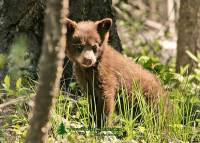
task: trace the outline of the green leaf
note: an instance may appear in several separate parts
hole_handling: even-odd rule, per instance
[[[20,83],[22,83],[22,79],[20,77],[16,82],[16,89],[19,90],[20,89],[22,84]]]
[[[154,66],[154,70],[158,73],[159,73],[166,68],[165,67],[165,66],[161,64],[157,64]]]
[[[164,84],[168,84],[173,78],[173,74],[169,72],[164,72],[162,75],[162,79],[164,82]]]
[[[138,128],[139,132],[144,133],[146,129],[144,128],[146,127],[139,126]]]
[[[4,88],[9,89],[10,89],[10,78],[7,74],[4,79]]]
[[[193,54],[189,51],[187,50],[186,52],[190,58],[192,58],[194,61],[199,62],[198,58]]]
[[[183,75],[187,73],[188,71],[189,65],[185,65],[185,66],[180,68],[180,74]]]
[[[149,61],[151,59],[149,57],[145,56],[141,56],[138,61],[139,63],[143,65]]]
[[[196,104],[200,103],[200,99],[198,97],[194,96],[195,97],[191,97],[190,101],[192,104]]]
[[[72,82],[69,84],[69,88],[72,90],[75,90],[77,87],[77,83],[76,82]]]
[[[6,62],[6,56],[4,54],[0,54],[0,69],[2,69]]]
[[[176,78],[179,82],[183,82],[184,81],[184,77],[180,74],[174,74],[175,76],[175,80]]]

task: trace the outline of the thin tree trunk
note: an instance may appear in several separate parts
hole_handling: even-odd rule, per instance
[[[179,17],[178,26],[178,43],[177,52],[176,69],[177,73],[179,71],[181,66],[185,66],[185,65],[189,64],[189,73],[190,73],[195,65],[194,61],[189,57],[186,53],[187,50],[194,54],[195,55],[197,55],[197,51],[199,51],[200,49],[200,0],[181,0],[180,5]]]
[[[37,91],[37,94],[35,98],[35,104],[34,109],[33,116],[30,123],[30,126],[25,143],[36,143],[47,142],[47,135],[49,127],[48,123],[50,116],[50,112],[53,105],[54,105],[56,96],[59,94],[59,83],[62,72],[63,60],[65,55],[64,53],[66,44],[65,35],[66,30],[63,24],[60,23],[61,13],[63,13],[62,8],[62,1],[52,0],[48,0],[47,5],[45,19],[45,30],[43,43],[42,48],[42,54],[40,59],[39,68],[40,69],[39,76],[39,83]],[[64,10],[67,1],[63,0]]]
[[[167,11],[168,15],[167,16],[169,24],[169,31],[171,35],[176,35],[175,23],[176,21],[176,12],[175,14],[176,8],[174,0],[167,0]]]

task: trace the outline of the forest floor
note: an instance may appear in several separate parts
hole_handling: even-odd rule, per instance
[[[164,116],[162,115],[155,119],[155,114],[150,112],[147,105],[144,101],[143,96],[139,89],[136,88],[133,92],[137,98],[140,110],[140,114],[141,120],[138,120],[138,116],[134,117],[131,116],[135,111],[126,104],[126,100],[125,98],[122,106],[126,109],[124,113],[120,112],[113,114],[113,128],[108,128],[104,127],[100,130],[93,128],[89,128],[88,117],[89,115],[87,97],[86,95],[67,94],[72,91],[74,94],[77,89],[77,84],[74,82],[71,83],[67,92],[61,88],[60,95],[58,96],[56,105],[52,112],[50,121],[51,125],[49,132],[49,142],[78,142],[100,142],[105,143],[109,142],[111,143],[115,142],[144,143],[173,142],[186,142],[195,143],[200,142],[200,102],[199,98],[200,88],[200,81],[199,74],[195,73],[189,75],[185,74],[187,71],[187,67],[182,69],[179,74],[174,72],[173,67],[167,67],[161,64],[158,60],[152,59],[146,56],[142,56],[138,58],[133,59],[145,68],[157,75],[163,84],[170,97],[170,100],[173,106],[173,115],[171,119],[167,120],[167,124],[164,124]],[[24,140],[28,127],[32,109],[33,107],[33,98],[36,92],[37,81],[26,80],[26,85],[21,77],[16,81],[15,86],[11,88],[11,80],[10,76],[6,76],[4,80],[1,83],[2,87],[0,91],[0,142],[4,143],[14,142],[18,143]],[[119,96],[125,96],[125,93],[121,93]],[[120,105],[119,99],[115,101]]]

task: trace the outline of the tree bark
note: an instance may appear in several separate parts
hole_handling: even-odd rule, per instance
[[[119,51],[122,51],[121,43],[118,35],[117,32],[116,23],[115,25],[116,20],[114,10],[112,6],[112,0],[74,0],[70,0],[69,3],[69,18],[76,21],[89,20],[94,20],[92,21],[100,20],[107,17],[112,18],[113,22],[113,24],[111,30],[109,39],[109,43],[116,49]]]
[[[194,61],[189,57],[186,53],[187,50],[194,54],[195,55],[197,55],[197,51],[199,51],[200,49],[200,1],[198,0],[181,0],[180,5],[179,17],[178,26],[178,41],[177,54],[176,67],[176,71],[179,72],[180,71],[180,67],[189,64],[189,74],[193,69],[193,68],[195,65]]]
[[[52,0],[48,0],[47,5],[45,19],[45,27],[44,38],[42,48],[42,54],[40,59],[39,68],[40,72],[39,73],[39,78],[40,76],[37,92],[35,99],[35,105],[32,120],[31,118],[30,126],[25,143],[36,143],[47,142],[48,124],[51,109],[55,102],[55,97],[59,95],[59,86],[60,78],[62,74],[62,70],[63,62],[65,55],[65,48],[66,44],[65,33],[66,30],[64,24],[60,24],[61,18],[61,13],[64,13],[64,9],[66,10],[67,1],[63,0],[63,5],[64,7],[62,11],[62,1]],[[66,16],[66,14],[63,14],[62,17]]]
[[[36,73],[37,69],[38,60],[40,56],[41,51],[41,47],[43,36],[43,13],[45,6],[45,0],[13,0],[11,1],[7,0],[0,0],[0,53],[7,55],[9,52],[13,39],[21,33],[27,34],[28,40],[28,51],[31,62],[30,69],[31,73]],[[78,21],[83,20],[98,20],[107,17],[111,17],[113,20],[113,26],[111,30],[110,39],[109,41],[111,45],[119,51],[122,51],[120,39],[119,38],[117,32],[115,21],[114,11],[112,7],[112,0],[100,1],[102,0],[69,0],[70,11],[70,15],[69,17],[73,19]],[[72,66],[67,57],[65,63],[63,75],[62,82],[64,89],[66,89],[71,80],[72,74]],[[6,64],[3,69],[0,69],[0,79],[2,79],[7,72]]]
[[[149,9],[147,14],[149,14],[149,18],[154,21],[160,22],[162,23],[168,20],[168,15],[167,10],[168,6],[167,2],[169,1],[166,0],[147,0],[147,3],[149,3],[149,8],[151,9]]]
[[[13,41],[13,39],[22,33],[26,35],[28,39],[28,49],[32,67],[35,67],[36,67],[38,62],[38,58],[40,54],[40,49],[42,41],[43,31],[43,12],[45,5],[45,0],[11,0],[13,1],[7,0],[0,0],[0,49],[0,53],[5,55],[6,57],[10,51],[10,47]],[[6,63],[2,69],[0,69],[0,80],[2,79],[7,72],[7,66]],[[32,72],[35,72],[36,68],[34,68]]]

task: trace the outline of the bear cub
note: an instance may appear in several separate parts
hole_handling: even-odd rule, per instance
[[[164,102],[164,108],[166,108],[167,101],[167,97],[164,93],[161,85],[158,79],[152,74],[140,66],[129,59],[125,57],[108,44],[109,32],[111,28],[112,24],[112,19],[108,18],[103,19],[99,21],[86,21],[76,22],[67,18],[66,17],[65,22],[67,26],[67,44],[66,53],[69,58],[73,63],[73,71],[76,79],[80,87],[87,93],[89,102],[89,108],[91,115],[95,115],[95,120],[97,124],[97,127],[101,127],[105,121],[108,126],[112,126],[112,115],[114,108],[116,95],[119,90],[123,87],[127,92],[128,96],[132,96],[132,91],[133,83],[137,82],[138,86],[140,87],[143,92],[144,98],[151,107],[152,108],[159,104],[161,97]]]

